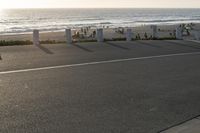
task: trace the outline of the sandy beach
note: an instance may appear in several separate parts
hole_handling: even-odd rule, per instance
[[[65,32],[64,30],[62,31],[54,31],[44,32],[40,32],[40,41],[47,41],[64,42],[65,40]],[[117,38],[125,38],[126,34],[127,27],[123,28],[122,27],[116,28],[103,27],[104,38],[110,40]],[[157,28],[157,34],[159,38],[167,38],[174,37],[174,34],[176,27],[180,26],[180,24],[175,24],[173,25],[158,25]],[[148,38],[152,36],[152,29],[150,25],[143,25],[141,26],[135,27],[131,27],[132,31],[132,35],[134,39],[138,33],[141,39],[145,39],[145,32]],[[28,40],[32,41],[32,33],[28,33],[24,34],[0,35],[0,40],[11,41],[24,41]],[[91,37],[93,33],[96,29],[92,28],[87,30],[86,34],[79,29],[73,29],[72,31],[72,35],[76,34],[77,32],[79,33],[81,37],[79,38],[78,38],[73,39],[77,41],[84,40],[95,40],[95,38],[93,37]],[[194,25],[193,23],[192,29],[189,29],[190,35],[188,36],[185,35],[185,38],[193,38],[192,32],[195,31],[199,31],[200,29],[200,23],[195,23]],[[183,35],[185,34],[187,33],[183,33]],[[85,28],[84,26],[83,29]]]

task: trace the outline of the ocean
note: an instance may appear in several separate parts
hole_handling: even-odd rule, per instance
[[[9,9],[0,11],[0,34],[8,34],[25,33],[30,32],[34,29],[39,29],[42,31],[57,31],[62,30],[66,28],[75,28],[87,26],[96,27],[101,27],[105,26],[114,27],[132,27],[136,26],[145,25],[157,24],[159,25],[164,24],[169,25],[167,24],[188,23],[200,23],[200,9],[143,9],[138,9]]]

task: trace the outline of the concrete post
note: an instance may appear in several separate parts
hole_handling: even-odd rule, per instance
[[[132,29],[127,29],[126,37],[126,41],[131,41],[132,39]]]
[[[39,39],[39,30],[33,30],[33,44],[35,45],[39,45],[40,44]]]
[[[182,28],[181,27],[177,27],[176,30],[176,39],[182,40],[183,39],[182,36]]]
[[[103,33],[103,29],[97,29],[97,42],[103,42],[104,40]]]
[[[158,37],[157,32],[157,25],[153,25],[151,26],[152,32],[152,36],[153,38],[157,38]]]
[[[67,44],[71,44],[72,42],[72,40],[71,29],[65,29],[66,38],[66,42]]]

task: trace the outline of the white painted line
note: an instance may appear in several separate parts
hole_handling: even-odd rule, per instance
[[[67,68],[72,67],[83,66],[94,65],[101,64],[112,63],[123,62],[127,61],[140,60],[148,59],[159,58],[167,57],[180,56],[192,55],[196,55],[200,54],[200,52],[192,52],[190,53],[182,53],[174,54],[160,55],[154,56],[138,57],[133,58],[119,59],[112,60],[102,61],[93,62],[83,63],[76,64],[64,65],[55,66],[45,67],[38,68],[26,69],[16,70],[8,71],[0,72],[0,75],[7,74],[17,73],[28,72],[33,71],[48,70],[52,69]]]

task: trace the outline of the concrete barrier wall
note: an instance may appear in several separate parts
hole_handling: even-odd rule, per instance
[[[154,38],[158,38],[157,27],[156,25],[152,25],[151,27],[152,31],[152,37]]]
[[[33,30],[33,44],[35,45],[39,45],[40,43],[39,34],[39,30]]]
[[[97,37],[96,35],[97,39],[97,42],[103,42],[104,41],[103,30],[104,29],[97,29]]]
[[[131,41],[132,39],[133,34],[132,33],[132,29],[127,29],[126,37],[126,41]]]
[[[72,42],[72,40],[71,29],[65,29],[66,41],[67,44],[71,44]]]
[[[176,39],[182,40],[183,39],[182,32],[182,28],[181,27],[177,27],[176,30]]]

